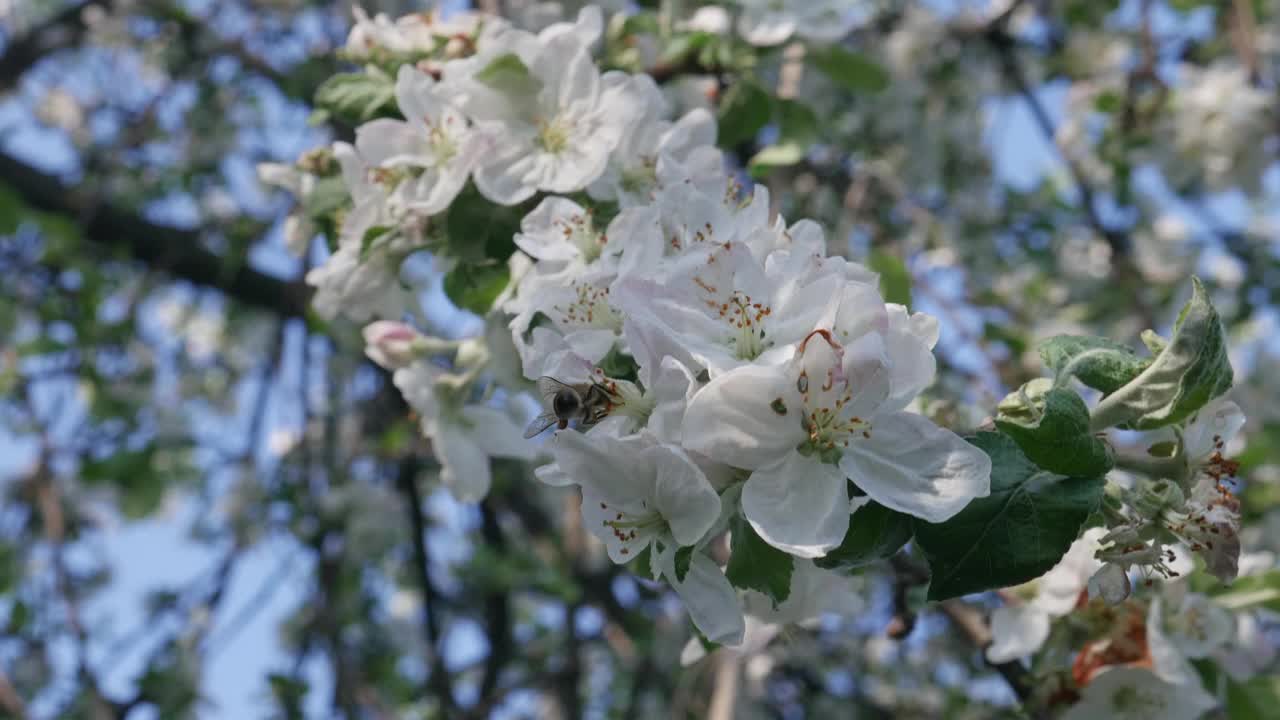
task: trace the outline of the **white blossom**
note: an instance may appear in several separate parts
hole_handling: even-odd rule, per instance
[[[890,403],[894,372],[882,335],[869,331],[846,346],[837,342],[829,331],[816,331],[802,341],[791,361],[778,365],[745,365],[714,379],[692,399],[685,418],[685,446],[726,464],[752,471],[741,493],[743,512],[761,537],[774,546],[801,557],[819,557],[840,543],[850,523],[846,480],[851,479],[875,502],[931,522],[942,522],[961,510],[971,499],[989,494],[991,460],[974,446],[919,415],[900,411]]]
[[[426,361],[420,360],[393,373],[393,382],[419,417],[423,434],[432,441],[433,452],[441,465],[440,479],[458,500],[476,503],[487,495],[491,483],[490,456],[528,460],[536,456],[536,448],[523,439],[523,430],[506,411],[484,405],[467,402],[465,379],[445,372]]]
[[[743,10],[738,22],[739,33],[750,43],[762,46],[770,46],[782,43],[794,36],[813,41],[832,42],[838,40],[867,19],[870,9],[867,0],[736,0]]]

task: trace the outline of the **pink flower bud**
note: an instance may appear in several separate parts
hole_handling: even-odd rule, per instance
[[[414,328],[404,323],[389,321],[376,321],[363,328],[363,334],[366,344],[366,353],[370,359],[384,368],[392,370],[404,367],[413,362],[420,355],[423,348],[423,336]]]

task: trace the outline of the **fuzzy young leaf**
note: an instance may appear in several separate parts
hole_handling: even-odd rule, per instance
[[[1047,572],[1062,558],[1102,496],[1104,478],[1064,478],[1040,469],[1018,447],[1012,438],[1000,433],[984,432],[969,440],[992,459],[991,495],[973,500],[963,511],[943,523],[933,524],[918,520],[913,521],[915,543],[922,551],[932,570],[928,599],[936,601],[967,594],[1024,583]]]
[[[730,559],[726,568],[726,576],[734,587],[758,591],[771,599],[775,607],[789,598],[793,565],[791,556],[765,542],[740,514],[731,521],[732,542]]]
[[[1057,373],[1070,366],[1071,373],[1089,387],[1108,393],[1113,392],[1132,380],[1151,364],[1152,359],[1139,357],[1127,346],[1102,337],[1059,335],[1042,342],[1038,347],[1039,354],[1046,367]]]
[[[911,538],[912,528],[911,518],[874,502],[870,502],[854,512],[850,519],[849,528],[841,544],[826,555],[814,561],[817,566],[827,569],[849,571],[861,568],[892,556]]]
[[[317,88],[314,99],[316,106],[345,121],[359,123],[393,112],[396,108],[394,79],[380,71],[342,73],[332,76]]]
[[[1114,466],[1114,458],[1108,447],[1089,430],[1089,408],[1074,390],[1067,388],[1053,388],[1050,379],[1038,379],[1026,384],[999,404],[995,424],[1016,441],[1022,451],[1041,468],[1058,474],[1091,477],[1103,475]]]
[[[890,76],[884,67],[863,55],[833,45],[826,48],[811,48],[811,62],[834,82],[853,92],[880,92],[890,85]]]
[[[1169,343],[1151,365],[1131,381],[1102,400],[1094,411],[1092,427],[1096,430],[1119,425],[1145,430],[1176,424],[1191,416],[1211,400],[1220,396],[1232,386],[1233,374],[1227,353],[1225,334],[1220,319],[1199,279],[1193,277],[1193,295],[1181,311]]]

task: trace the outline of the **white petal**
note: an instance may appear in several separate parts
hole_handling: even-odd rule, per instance
[[[534,259],[546,261],[562,260],[567,261],[580,257],[580,250],[569,240],[568,235],[581,223],[586,222],[586,211],[578,204],[566,198],[553,196],[545,199],[521,221],[521,232],[515,236],[515,244]]]
[[[740,601],[734,589],[718,566],[706,555],[695,551],[683,583],[676,580],[674,569],[664,572],[686,607],[695,626],[711,642],[732,646],[742,643],[745,630],[745,624]]]
[[[1029,656],[1040,649],[1049,635],[1050,627],[1050,615],[1034,605],[1023,605],[1015,607],[1006,606],[998,608],[992,613],[991,626],[993,641],[986,651],[986,658],[993,663],[1004,663]]]
[[[488,455],[471,438],[472,431],[468,428],[444,422],[438,423],[432,439],[433,449],[442,464],[440,475],[441,480],[458,500],[465,502],[478,502],[486,496],[491,484],[491,473]]]
[[[729,372],[714,379],[694,396],[685,415],[683,431],[684,447],[734,467],[753,469],[776,463],[788,455],[805,436],[801,425],[802,407],[794,380],[785,367],[749,365]]]
[[[873,419],[869,438],[853,436],[840,462],[841,469],[874,500],[888,507],[934,523],[942,522],[956,514],[972,500],[989,494],[991,465],[987,455],[949,430],[941,428],[923,416],[900,412],[876,415]]]
[[[1117,605],[1127,598],[1131,590],[1131,583],[1124,569],[1115,564],[1109,563],[1099,569],[1088,581],[1088,591],[1091,598],[1100,597],[1109,605]]]
[[[629,507],[652,496],[655,478],[652,466],[645,460],[638,442],[628,442],[600,434],[587,435],[572,431],[563,431],[556,434],[551,442],[558,466],[575,482],[590,489],[610,504]]]
[[[887,306],[889,317],[889,328],[885,336],[887,353],[891,370],[892,392],[885,405],[885,410],[902,410],[923,390],[932,384],[936,371],[936,359],[931,350],[938,338],[938,324],[935,318],[921,313],[908,316],[906,309],[900,305],[892,304]]]
[[[692,374],[685,365],[675,358],[668,356],[663,359],[655,382],[651,385],[646,383],[655,404],[645,428],[661,441],[676,444],[680,444],[685,414],[691,397],[697,392],[698,386]]]
[[[1210,403],[1200,410],[1184,432],[1184,440],[1187,456],[1194,462],[1203,463],[1215,450],[1215,437],[1219,438],[1224,444],[1230,441],[1244,425],[1246,418],[1237,404],[1231,400],[1219,399]]]
[[[657,473],[654,501],[658,511],[666,521],[676,542],[682,546],[692,545],[702,539],[720,515],[721,505],[719,496],[712,487],[703,473],[683,451],[676,447],[663,445],[645,450]]]
[[[773,546],[799,557],[808,558],[820,557],[841,543],[848,528],[850,511],[846,479],[836,466],[821,463],[792,451],[783,461],[775,465],[754,471],[744,486],[741,498],[743,513],[761,538]]]
[[[556,487],[562,487],[575,484],[575,481],[560,468],[559,464],[554,462],[537,467],[534,471],[534,475],[540,481],[548,485]]]
[[[462,414],[471,425],[474,441],[490,456],[527,460],[533,459],[536,454],[536,447],[523,437],[523,429],[518,426],[508,414],[495,408],[470,404],[462,409]]]
[[[616,531],[608,523],[621,519],[625,519],[628,515],[619,512],[619,508],[597,494],[591,486],[586,485],[582,486],[582,503],[581,508],[584,526],[605,544],[610,559],[615,563],[623,564],[635,558],[641,551],[652,543],[657,534],[657,527],[638,528],[625,532]]]

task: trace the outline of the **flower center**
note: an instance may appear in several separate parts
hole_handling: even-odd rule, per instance
[[[646,192],[657,184],[656,163],[656,158],[645,156],[641,161],[640,165],[622,171],[620,179],[620,187],[628,193],[639,194]]]
[[[574,299],[566,305],[557,305],[553,308],[560,313],[562,325],[615,330],[620,332],[622,325],[622,319],[618,312],[609,304],[609,288],[600,287],[587,283],[573,283]]]
[[[848,414],[846,408],[853,399],[855,390],[838,365],[834,365],[826,370],[821,377],[810,377],[808,369],[801,369],[796,386],[804,406],[801,423],[807,437],[796,448],[802,455],[818,457],[822,462],[836,464],[852,438],[870,439],[873,425],[863,418]],[[800,347],[797,360],[802,360],[807,343],[816,335],[838,349],[838,345],[827,331],[819,330],[807,337]]]
[[[440,125],[433,124],[428,121],[428,135],[427,142],[431,151],[435,157],[436,165],[447,165],[457,154],[458,148],[452,137],[448,135]]]
[[[642,534],[655,534],[662,531],[666,526],[666,520],[655,510],[646,510],[639,513],[629,513],[619,510],[614,512],[611,519],[602,520],[602,526],[609,528],[613,535],[621,542],[628,542],[636,540]],[[600,506],[602,510],[608,511],[609,507],[607,503],[601,501]],[[629,554],[629,550],[625,547],[620,550],[621,554]]]
[[[556,221],[561,227],[565,239],[578,248],[585,263],[590,263],[599,258],[607,241],[606,235],[595,231],[590,213],[580,215],[575,215],[565,220]]]
[[[538,128],[537,144],[544,151],[553,154],[558,154],[567,149],[571,127],[568,122],[560,118],[556,118],[549,122],[540,122]]]

